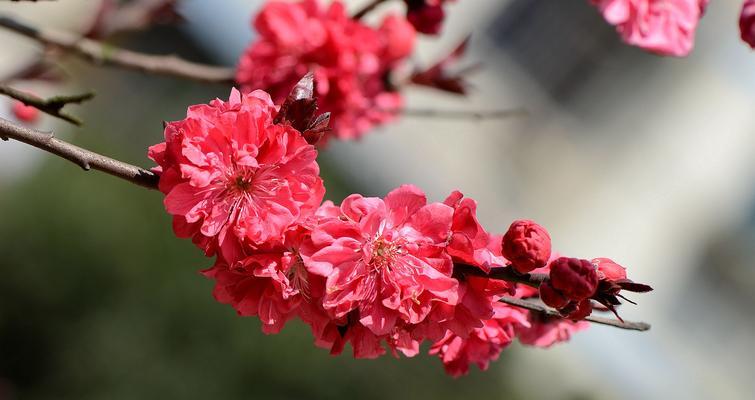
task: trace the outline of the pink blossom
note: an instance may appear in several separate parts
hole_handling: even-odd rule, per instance
[[[205,275],[216,281],[214,296],[219,302],[232,305],[241,316],[258,316],[262,323],[264,333],[278,333],[287,321],[298,315],[301,304],[322,296],[324,285],[324,278],[308,274],[299,252],[302,242],[308,238],[309,231],[302,226],[296,226],[288,231],[284,242],[269,249],[243,249],[249,254],[237,261],[227,261],[220,256],[212,268],[204,271]]]
[[[210,255],[221,249],[227,260],[235,261],[241,243],[261,244],[281,241],[285,231],[297,221],[313,213],[322,199],[324,189],[316,160],[316,150],[306,142],[299,132],[289,126],[273,125],[272,118],[276,109],[269,96],[260,90],[242,96],[235,88],[227,102],[217,99],[206,105],[197,105],[189,107],[186,119],[166,124],[165,141],[150,148],[148,156],[160,165],[155,169],[160,175],[159,189],[166,194],[164,202],[167,211],[174,216],[174,230],[179,237],[190,237]]]
[[[453,257],[455,262],[460,262],[476,266],[488,273],[493,266],[504,266],[506,262],[501,253],[501,237],[488,233],[480,224],[476,215],[477,203],[472,199],[463,197],[462,193],[455,191],[443,202],[454,208],[451,238],[448,245],[448,253]]]
[[[336,1],[324,9],[317,0],[302,0],[295,2],[269,1],[253,21],[259,36],[242,54],[237,67],[236,79],[245,91],[259,88],[270,92],[276,101],[281,101],[298,79],[312,69],[314,73],[319,103],[323,112],[331,112],[334,123],[333,134],[342,139],[357,138],[374,126],[384,123],[393,118],[403,103],[402,96],[386,87],[385,79],[395,65],[407,57],[414,48],[415,30],[402,18],[388,16],[377,29],[350,18],[342,2]]]
[[[340,207],[340,216],[320,222],[312,233],[313,250],[304,256],[308,271],[327,278],[323,306],[333,320],[338,320],[346,331],[345,337],[354,342],[361,342],[369,348],[374,340],[395,335],[397,330],[409,330],[431,316],[437,305],[455,305],[458,301],[458,283],[452,276],[452,260],[444,250],[451,225],[453,209],[441,203],[428,204],[425,195],[416,187],[405,185],[391,192],[383,199],[352,195],[345,199]],[[365,350],[363,354],[373,356],[374,352]],[[368,340],[363,335],[375,336]]]
[[[487,369],[491,361],[497,360],[502,350],[508,346],[514,339],[516,330],[520,328],[527,328],[531,325],[527,320],[527,312],[496,302],[494,315],[489,319],[485,321],[483,326],[474,330],[468,337],[459,336],[449,331],[442,339],[433,344],[430,350],[431,355],[437,354],[441,359],[447,373],[455,377],[467,374],[471,364],[475,364],[483,371]]]
[[[694,45],[695,31],[708,0],[591,0],[592,4],[597,6],[607,22],[615,26],[624,41],[629,44],[661,55],[680,56],[685,56],[690,53]]]

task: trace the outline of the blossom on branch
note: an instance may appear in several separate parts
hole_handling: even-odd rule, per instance
[[[237,67],[236,79],[245,92],[260,88],[270,93],[277,102],[281,102],[293,84],[309,71],[314,72],[316,94],[322,110],[331,113],[334,122],[332,134],[342,139],[358,138],[371,128],[393,119],[403,104],[402,96],[387,84],[390,72],[412,52],[415,40],[415,30],[405,19],[392,15],[387,16],[376,29],[350,17],[342,3],[335,1],[325,8],[317,0],[302,0],[295,2],[270,1],[266,3],[253,22],[259,36],[245,51],[240,58]]]
[[[551,255],[550,237],[545,229],[529,220],[514,221],[505,236],[488,232],[477,219],[477,203],[456,190],[442,202],[429,202],[419,187],[403,185],[381,198],[351,194],[338,205],[328,201],[321,204],[324,192],[313,146],[328,129],[329,113],[318,115],[314,73],[301,78],[280,107],[275,105],[268,94],[258,90],[243,94],[234,89],[228,101],[218,100],[189,107],[186,119],[165,124],[165,141],[150,148],[149,155],[158,165],[159,188],[165,195],[164,203],[179,237],[190,237],[216,262],[202,273],[215,281],[214,298],[233,307],[239,315],[259,317],[264,333],[277,334],[289,320],[299,318],[310,327],[316,345],[339,355],[350,343],[355,358],[376,358],[389,351],[395,356],[416,357],[423,342],[431,342],[430,354],[438,355],[449,375],[464,375],[473,363],[484,369],[518,336],[522,343],[545,347],[568,338],[571,333],[583,329],[595,301],[614,313],[622,290],[642,292],[651,288],[628,280],[623,268],[609,259],[582,260]],[[519,299],[538,297],[557,312]]]
[[[243,95],[234,88],[228,102],[217,99],[208,104],[190,106],[184,120],[167,123],[165,129],[165,141],[150,148],[149,155],[159,166],[154,170],[160,173],[159,189],[166,194],[164,202],[167,212],[174,216],[174,230],[179,237],[191,237],[209,256],[220,249],[227,259],[234,259],[240,244],[247,242],[254,244],[268,244],[282,241],[285,231],[299,220],[314,213],[322,199],[324,189],[316,160],[316,150],[292,126],[272,124],[277,110],[266,92],[256,91]]]

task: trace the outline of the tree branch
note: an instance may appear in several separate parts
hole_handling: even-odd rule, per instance
[[[88,61],[99,64],[109,65],[151,73],[213,83],[230,83],[234,81],[235,71],[231,68],[211,66],[191,62],[172,55],[152,55],[135,52],[120,48],[65,32],[61,32],[39,29],[6,16],[0,16],[0,26],[14,32],[32,39],[44,45],[60,48]]]
[[[52,132],[44,132],[22,126],[0,117],[0,139],[6,140],[13,139],[33,146],[68,160],[78,165],[85,171],[92,169],[98,170],[141,186],[151,189],[156,189],[159,178],[157,174],[142,168],[92,152],[56,138]]]
[[[461,274],[459,275],[486,277],[492,279],[502,280],[510,282],[522,284],[536,288],[538,288],[542,282],[548,279],[548,274],[533,274],[529,273],[525,274],[521,274],[517,272],[512,268],[508,266],[504,267],[498,267],[492,268],[491,272],[487,273],[475,266],[465,264],[455,263],[454,266],[454,274]]]
[[[78,126],[83,123],[80,119],[62,111],[62,109],[66,104],[75,103],[77,104],[88,100],[94,97],[94,93],[90,92],[76,95],[66,96],[56,96],[49,98],[42,98],[32,94],[20,91],[9,86],[0,84],[0,93],[17,100],[28,106],[32,106],[47,114],[64,120]]]
[[[623,329],[641,331],[646,331],[650,329],[650,325],[646,323],[642,322],[621,321],[614,319],[592,316],[587,316],[584,320],[594,323],[611,326]],[[506,304],[536,312],[555,318],[564,319],[557,311],[538,304],[529,302],[521,299],[510,297],[502,297],[499,301]]]
[[[477,120],[496,119],[501,119],[521,117],[525,117],[529,115],[528,111],[523,108],[503,109],[499,110],[481,111],[451,110],[425,109],[419,109],[406,108],[396,110],[396,113],[409,117],[432,118],[463,119],[473,119]]]
[[[366,5],[361,9],[354,14],[352,18],[355,20],[359,20],[360,19],[370,12],[379,5],[388,0],[372,0],[371,2]]]

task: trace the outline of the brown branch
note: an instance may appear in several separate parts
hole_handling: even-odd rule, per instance
[[[212,83],[230,83],[234,81],[235,71],[231,68],[211,66],[188,61],[172,55],[152,55],[135,52],[120,48],[65,32],[39,29],[6,16],[0,16],[0,26],[14,32],[32,39],[44,45],[60,48],[88,61],[99,64],[115,66],[150,73],[159,74]]]
[[[432,118],[459,119],[473,119],[477,120],[498,119],[514,118],[519,117],[525,117],[529,115],[528,111],[522,108],[504,109],[499,110],[481,111],[451,110],[425,109],[417,109],[406,108],[397,110],[396,113],[409,117]]]
[[[141,186],[151,189],[156,189],[159,178],[155,173],[142,168],[95,153],[56,138],[52,132],[43,132],[16,124],[0,117],[0,139],[5,140],[13,139],[25,143],[63,158],[79,166],[86,171],[93,169],[98,170]]]
[[[90,92],[76,95],[66,96],[56,96],[49,98],[42,98],[32,94],[20,91],[8,86],[0,84],[0,93],[17,100],[28,106],[32,106],[47,114],[61,119],[76,125],[81,125],[82,121],[76,117],[62,111],[62,108],[67,104],[75,103],[77,104],[88,100],[94,97],[94,93]]]
[[[352,18],[355,20],[359,20],[360,19],[370,12],[379,5],[388,0],[372,0],[371,2],[366,5],[361,9],[354,14]]]
[[[544,281],[548,279],[548,274],[521,274],[517,272],[512,268],[508,266],[504,267],[493,267],[490,273],[486,273],[478,267],[464,264],[456,263],[454,266],[454,274],[483,277],[517,283],[537,288]]]
[[[611,326],[623,329],[641,331],[646,331],[650,329],[650,325],[646,323],[642,322],[621,321],[614,319],[591,316],[587,316],[584,320],[594,323]],[[557,311],[538,304],[529,302],[521,299],[510,297],[502,297],[499,301],[506,304],[536,312],[552,317],[564,319]]]

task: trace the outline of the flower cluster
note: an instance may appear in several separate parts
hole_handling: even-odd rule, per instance
[[[176,235],[190,238],[216,262],[203,273],[215,281],[214,298],[231,306],[242,316],[258,316],[266,333],[278,333],[289,320],[299,318],[310,326],[317,345],[339,355],[349,343],[356,358],[375,358],[389,351],[395,355],[416,356],[423,341],[431,342],[430,354],[438,355],[451,375],[465,374],[472,363],[484,370],[517,336],[525,344],[546,347],[569,338],[571,333],[584,328],[583,314],[565,313],[569,319],[555,318],[499,302],[505,296],[522,299],[538,297],[534,274],[550,273],[539,293],[546,303],[563,310],[567,305],[555,304],[549,296],[589,305],[592,300],[613,305],[620,289],[635,290],[639,285],[627,280],[622,268],[604,258],[593,262],[552,256],[550,236],[545,229],[530,220],[515,221],[504,235],[492,235],[477,220],[477,202],[453,191],[443,202],[430,202],[419,188],[405,184],[381,198],[353,194],[337,205],[323,200],[324,190],[313,145],[329,120],[327,115],[316,116],[313,76],[303,78],[280,107],[275,106],[268,94],[259,90],[243,94],[234,89],[228,101],[217,100],[189,108],[185,119],[165,124],[165,141],[150,148],[149,155],[156,163],[167,212],[172,215]],[[495,279],[501,272],[513,274],[517,279]]]
[[[327,7],[321,6],[318,0],[302,0],[295,2],[271,1],[265,4],[252,23],[260,36],[243,52],[237,66],[236,80],[245,92],[258,88],[266,89],[276,101],[282,101],[293,84],[309,71],[314,71],[318,99],[323,110],[332,113],[334,119],[333,134],[342,139],[357,138],[374,126],[392,120],[403,104],[402,96],[387,84],[391,71],[412,53],[415,42],[415,30],[405,18],[392,14],[385,17],[376,29],[350,17],[342,3],[335,1]]]

